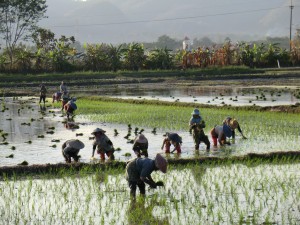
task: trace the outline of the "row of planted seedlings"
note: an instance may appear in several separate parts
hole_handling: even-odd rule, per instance
[[[17,176],[13,178],[5,178],[1,181],[0,218],[2,224],[298,224],[300,220],[300,204],[299,177],[298,172],[300,168],[299,159],[291,158],[282,158],[268,162],[258,159],[251,159],[241,162],[230,160],[225,161],[182,164],[170,164],[167,174],[156,172],[152,173],[154,181],[161,180],[165,182],[165,187],[147,190],[145,199],[139,198],[132,202],[124,175],[124,167],[100,169],[91,171],[84,169],[79,172],[68,170],[61,170],[57,175],[49,175],[31,176],[21,179]]]
[[[166,132],[164,131],[183,133],[188,132],[191,113],[195,107],[199,107],[202,117],[206,123],[205,133],[210,137],[210,130],[216,125],[220,125],[228,115],[238,120],[247,140],[241,140],[237,130],[236,141],[232,146],[226,146],[226,151],[238,153],[255,152],[286,151],[298,150],[299,129],[300,123],[297,113],[277,112],[263,109],[262,107],[234,107],[222,106],[224,107],[202,105],[193,103],[172,103],[153,101],[126,100],[101,98],[84,98],[78,101],[79,108],[77,113],[92,121],[99,121],[120,124],[133,124],[131,125],[147,128],[157,128],[157,131]],[[184,145],[185,140],[183,140],[183,149]]]

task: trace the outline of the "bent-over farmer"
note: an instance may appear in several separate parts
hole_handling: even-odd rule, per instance
[[[97,128],[90,134],[93,134],[95,137],[94,144],[93,142],[93,147],[92,158],[94,158],[94,154],[97,147],[97,153],[100,154],[100,158],[101,160],[105,160],[105,154],[110,158],[108,159],[114,160],[114,149],[113,144],[111,141],[105,134],[106,131],[102,129],[98,128]]]
[[[125,175],[129,185],[130,190],[130,194],[133,199],[135,199],[136,195],[136,190],[138,186],[141,195],[144,196],[146,192],[145,187],[145,183],[149,185],[151,188],[155,188],[158,186],[164,186],[164,183],[161,181],[156,182],[152,179],[151,174],[154,171],[160,170],[161,172],[166,173],[167,171],[167,161],[164,157],[159,154],[158,153],[153,161],[153,159],[145,158],[136,158],[128,163],[126,167],[126,173]]]
[[[84,148],[85,145],[80,140],[76,139],[72,139],[67,141],[62,145],[62,153],[64,158],[67,163],[71,163],[71,158],[73,158],[75,162],[79,162],[78,161],[80,157],[78,154],[80,150],[80,149]]]

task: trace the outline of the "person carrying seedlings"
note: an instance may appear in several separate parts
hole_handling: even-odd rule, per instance
[[[40,98],[39,102],[40,104],[43,100],[44,105],[45,103],[47,90],[44,84],[42,84],[40,90]]]
[[[232,135],[232,131],[230,127],[226,124],[223,125],[217,125],[210,131],[213,141],[213,145],[216,146],[217,146],[218,141],[221,146],[226,145],[224,144],[230,145],[230,142],[226,140],[226,137],[230,138]]]
[[[181,153],[181,149],[182,139],[177,133],[171,133],[167,132],[164,136],[166,136],[165,140],[164,140],[162,148],[163,148],[163,147],[166,143],[168,140],[174,147],[174,149],[169,153],[172,153],[176,151],[179,155]]]
[[[233,118],[228,116],[229,117],[227,117],[223,120],[223,124],[226,124],[231,128],[232,132],[232,137],[234,140],[235,136],[235,129],[237,129],[242,136],[243,139],[247,139],[244,135],[237,120]]]
[[[80,149],[84,148],[85,145],[80,140],[76,139],[72,139],[63,143],[62,148],[62,153],[64,158],[67,163],[71,163],[71,158],[73,158],[75,162],[78,162],[80,155],[78,155]]]
[[[67,116],[67,118],[68,120],[70,116],[73,116],[74,112],[77,108],[76,102],[76,98],[72,98],[71,100],[64,105],[64,109],[65,109]]]
[[[163,143],[161,149],[162,151],[164,149],[166,154],[169,154],[170,152],[171,143],[168,137],[167,138],[167,134],[162,135],[165,137],[163,141]]]
[[[105,153],[110,160],[114,160],[114,149],[113,144],[111,141],[105,134],[106,131],[102,129],[98,128],[97,128],[90,134],[94,135],[95,139],[93,145],[92,158],[94,158],[94,154],[97,147],[97,153],[100,154],[100,158],[101,160],[105,160]]]
[[[192,134],[195,146],[195,150],[199,150],[199,146],[201,142],[204,142],[206,145],[206,150],[209,150],[210,148],[210,142],[207,136],[207,135],[204,134],[204,132],[203,128],[205,128],[205,123],[201,116],[200,117],[200,113],[199,109],[194,109],[193,113],[192,111],[192,116],[190,119],[189,124],[190,128],[190,132],[192,132]]]
[[[146,192],[145,187],[145,183],[149,185],[151,188],[155,188],[159,186],[164,186],[164,183],[161,181],[156,182],[152,179],[151,174],[154,171],[160,170],[161,172],[166,173],[167,171],[167,161],[164,157],[159,154],[158,153],[153,161],[153,159],[145,158],[136,158],[128,163],[126,167],[125,177],[128,182],[130,190],[130,195],[134,200],[136,197],[136,190],[138,186],[140,193],[144,198]]]
[[[141,157],[141,155],[145,155],[143,156],[148,157],[148,141],[146,137],[142,134],[140,134],[135,138],[133,146],[133,150],[137,156],[137,157]]]

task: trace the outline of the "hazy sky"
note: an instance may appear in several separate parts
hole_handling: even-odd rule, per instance
[[[50,29],[57,35],[75,36],[75,39],[81,42],[96,43],[116,43],[145,41],[149,42],[156,41],[159,36],[166,35],[176,39],[183,39],[186,35],[191,39],[207,36],[216,41],[223,41],[226,36],[239,40],[251,37],[252,39],[263,38],[267,36],[289,36],[290,12],[290,8],[291,0],[190,0],[188,1],[170,0],[72,0],[47,0],[48,8],[47,14],[48,18],[40,22],[40,26]],[[293,0],[293,35],[296,28],[300,28],[300,0]]]

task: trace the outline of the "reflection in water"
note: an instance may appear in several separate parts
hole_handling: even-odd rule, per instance
[[[299,103],[299,100],[294,95],[292,89],[269,87],[247,87],[215,86],[206,86],[200,87],[177,88],[176,90],[162,89],[135,89],[115,90],[106,94],[114,97],[123,98],[157,100],[173,102],[175,101],[184,102],[193,102],[212,105],[224,105],[224,104],[237,106],[241,106],[245,105],[249,106],[254,105],[265,106],[288,105]]]
[[[128,220],[128,224],[133,225],[141,225],[139,224],[148,225],[154,224],[157,225],[168,225],[170,224],[167,217],[158,218],[153,215],[153,211],[154,207],[159,206],[161,206],[166,203],[158,202],[158,200],[154,198],[150,199],[149,203],[146,202],[144,198],[139,198],[136,200],[131,200],[128,210],[127,214]]]
[[[46,111],[46,107],[45,104],[40,104],[40,110],[41,112],[45,112]]]
[[[116,160],[126,161],[135,156],[132,155],[127,158],[126,153],[132,153],[132,144],[127,141],[124,137],[128,135],[128,129],[127,124],[112,124],[105,122],[91,122],[88,117],[77,115],[76,121],[67,121],[60,109],[54,108],[50,105],[45,105],[49,110],[42,111],[36,99],[34,101],[19,97],[18,101],[11,98],[4,98],[0,102],[4,104],[5,109],[0,115],[0,129],[3,130],[0,137],[0,166],[16,165],[26,160],[30,165],[35,164],[56,163],[63,162],[61,155],[61,150],[57,143],[65,141],[69,139],[78,139],[84,143],[86,147],[80,153],[82,157],[79,162],[91,162],[92,139],[90,141],[90,132],[100,126],[110,136],[115,148],[119,150],[115,152]],[[300,124],[296,117],[291,121],[287,121],[284,114],[274,114],[274,118],[260,117],[257,116],[253,119],[246,114],[245,116],[240,113],[239,119],[246,122],[242,126],[246,132],[248,139],[242,139],[239,134],[235,140],[231,140],[231,146],[212,148],[210,152],[205,152],[205,145],[200,145],[200,151],[195,151],[191,134],[187,131],[179,130],[173,132],[179,132],[184,141],[181,155],[173,154],[168,155],[169,158],[187,158],[195,156],[200,157],[215,156],[220,157],[234,155],[243,155],[250,152],[259,153],[264,153],[272,151],[293,151],[299,148],[299,129]],[[153,127],[143,127],[144,133],[151,142],[148,150],[149,158],[154,158],[157,153],[161,153],[165,154],[161,149],[162,137],[165,132],[164,128],[153,131]],[[5,158],[13,153],[15,158]],[[210,121],[215,120],[215,115],[211,115]],[[223,115],[219,120],[223,120]]]

